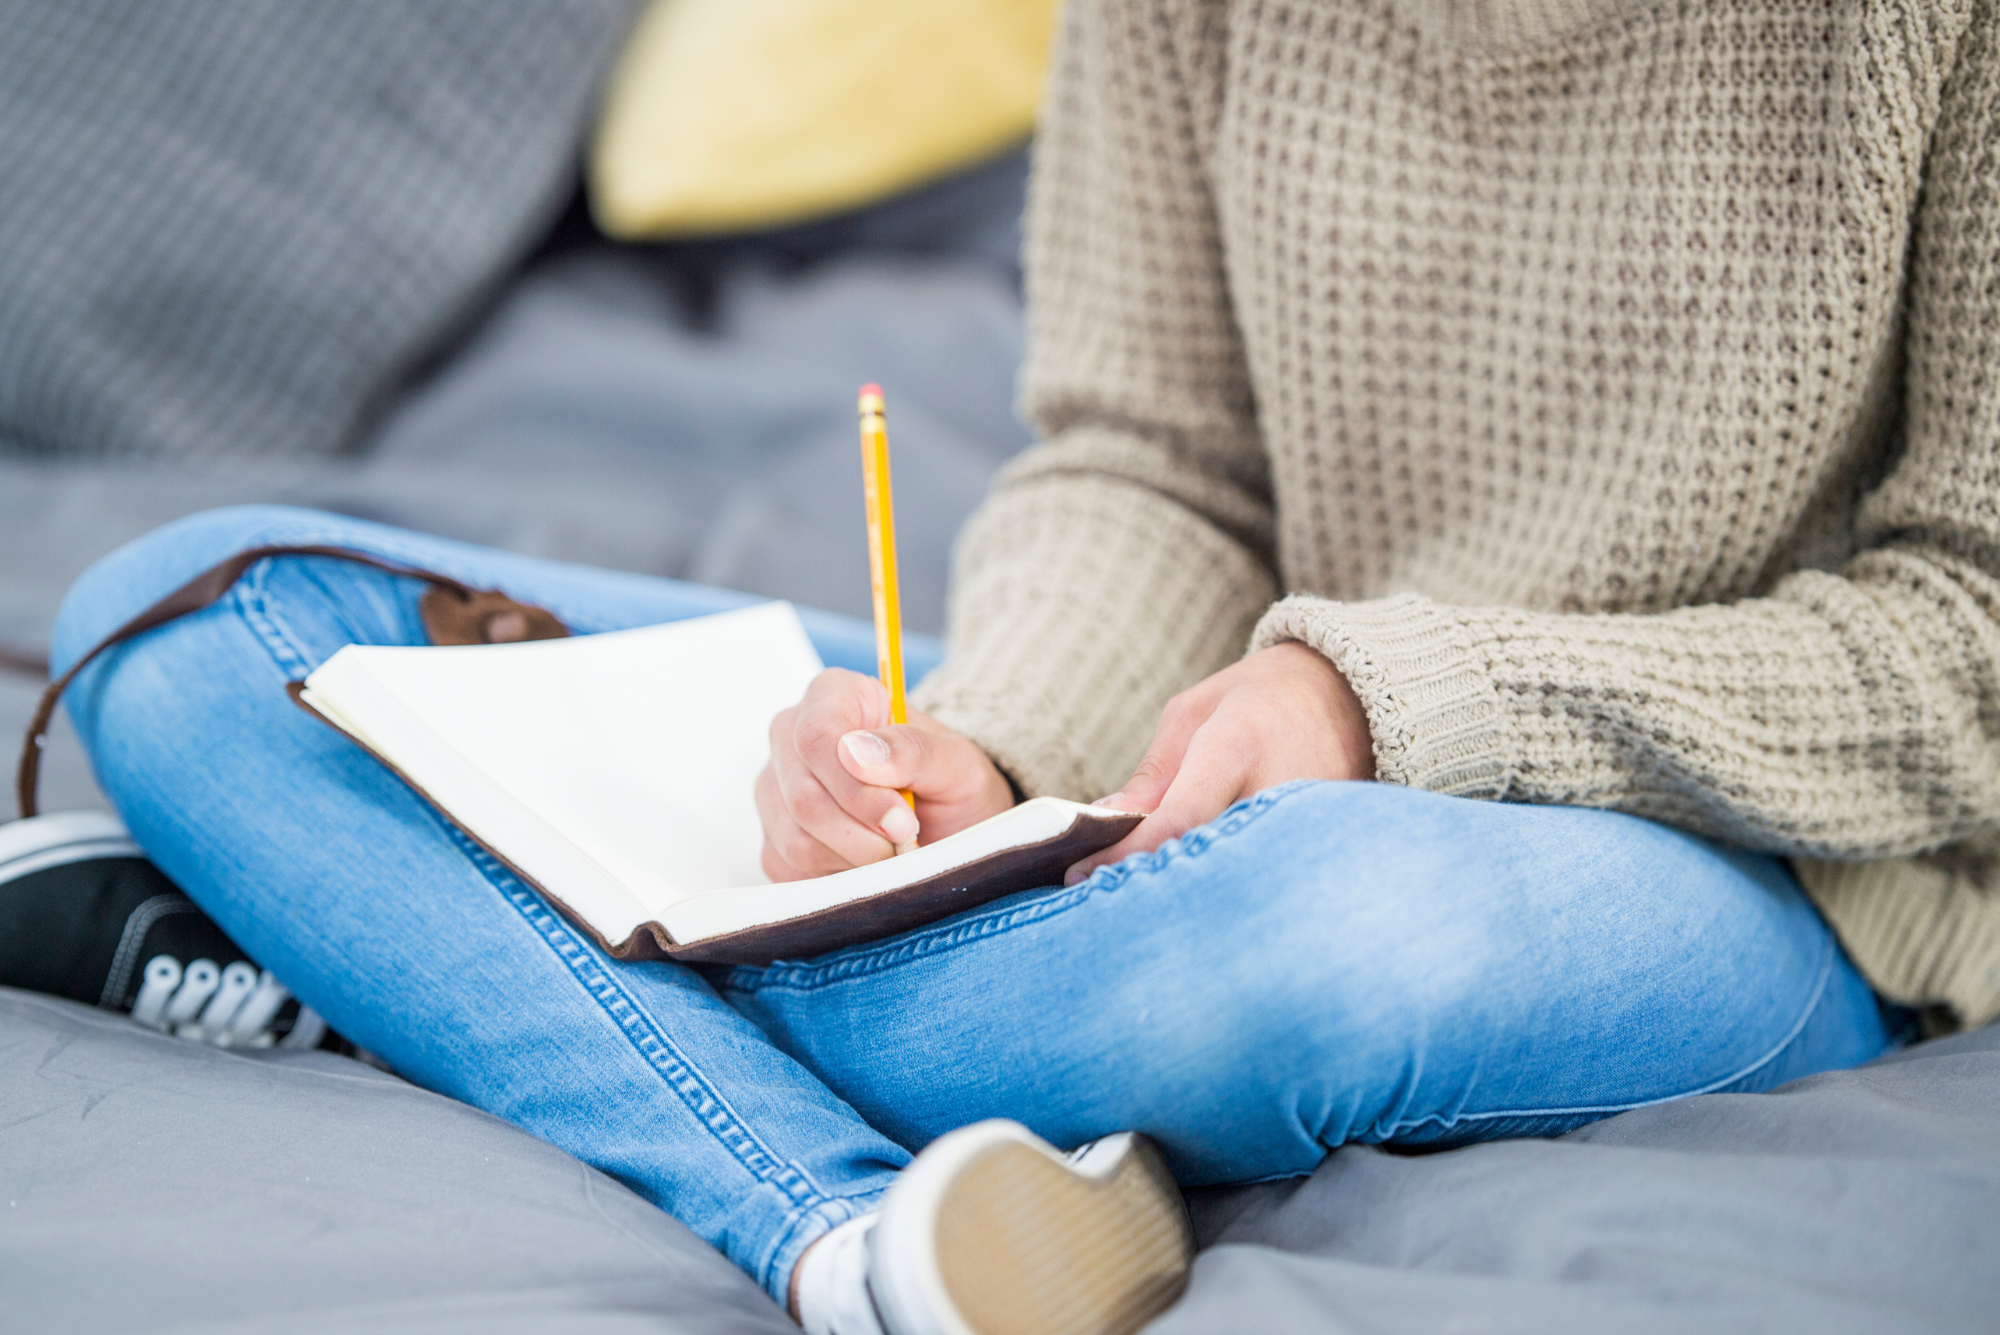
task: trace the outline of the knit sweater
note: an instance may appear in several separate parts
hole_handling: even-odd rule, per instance
[[[1171,695],[1251,650],[1295,639],[1344,672],[1367,711],[1379,780],[1472,798],[1617,809],[1788,858],[1855,961],[1884,995],[1984,1024],[2000,1005],[2000,0],[1069,0],[1039,142],[1027,251],[1032,338],[1022,401],[1045,441],[1009,468],[959,542],[947,659],[918,702],[983,745],[1025,791],[1094,799],[1126,779]]]

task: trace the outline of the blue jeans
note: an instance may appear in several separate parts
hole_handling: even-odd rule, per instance
[[[414,1082],[504,1117],[613,1175],[685,1222],[781,1299],[793,1262],[820,1233],[874,1205],[910,1152],[949,1129],[986,1116],[1014,1117],[1062,1147],[1125,1128],[1151,1133],[1187,1185],[1304,1174],[1344,1141],[1432,1143],[1554,1133],[1629,1107],[1711,1091],[1751,1091],[1878,1056],[1892,1041],[1877,1001],[1783,865],[1617,813],[1472,802],[1372,783],[1295,783],[1265,792],[1155,853],[1134,856],[1075,887],[1034,890],[887,941],[759,969],[614,962],[372,760],[290,703],[282,689],[347,643],[421,643],[420,584],[343,562],[289,557],[256,565],[223,602],[119,648],[80,677],[67,700],[106,790],[155,860],[248,950],[340,1029]],[[354,546],[543,604],[581,632],[653,623],[743,604],[744,595],[509,555],[308,511],[259,506],[197,515],[132,544],[88,571],[68,597],[54,639],[58,670],[137,610],[239,548],[281,542]],[[872,671],[869,627],[812,613],[807,624],[827,661]],[[913,673],[935,662],[934,642],[910,645]]]

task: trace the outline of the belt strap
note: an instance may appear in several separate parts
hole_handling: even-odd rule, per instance
[[[49,725],[65,689],[82,670],[110,647],[217,602],[254,563],[274,557],[303,556],[346,560],[395,575],[421,579],[430,585],[419,606],[429,642],[439,645],[503,643],[566,637],[571,632],[553,613],[494,590],[477,590],[449,576],[342,547],[309,545],[274,545],[249,548],[215,565],[145,609],[94,646],[46,688],[27,732],[17,772],[17,798],[22,818],[36,816],[39,770]]]

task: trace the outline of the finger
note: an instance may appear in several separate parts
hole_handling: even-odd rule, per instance
[[[767,877],[774,882],[795,880],[811,874],[792,866],[777,849],[793,825],[777,791],[775,777],[768,765],[759,775],[753,786],[753,792],[765,839],[760,854],[760,864]]]
[[[914,813],[896,790],[907,783],[874,783],[855,775],[840,754],[842,738],[853,731],[887,724],[888,698],[879,683],[856,674],[828,672],[817,679],[801,706],[793,734],[795,753],[818,786],[850,821],[896,844],[916,838],[917,824]],[[783,768],[780,775],[789,797],[797,776]],[[827,837],[817,826],[807,825],[816,834]]]
[[[878,829],[894,800],[892,793],[868,793],[844,771],[834,750],[843,732],[888,721],[888,693],[876,679],[842,668],[827,668],[806,687],[806,695],[792,712],[790,759],[801,761],[840,808],[869,829]],[[789,762],[777,772],[789,792],[798,778]],[[776,731],[772,737],[772,756],[781,752]],[[900,830],[900,821],[891,821]]]
[[[914,725],[894,725],[847,732],[839,741],[839,758],[844,769],[856,782],[890,790],[910,790],[922,798],[949,800],[965,785],[970,768],[986,765],[983,755],[970,741],[946,731]]]
[[[921,744],[913,746],[909,739],[884,736],[895,729],[856,731],[845,734],[837,745],[838,758],[845,772],[859,784],[861,793],[870,797],[884,792],[892,794],[887,809],[876,819],[876,826],[893,842],[897,855],[914,849],[919,829],[913,789],[917,784],[896,777],[896,771],[905,766],[907,755],[899,759],[897,752],[923,749]]]
[[[1181,771],[1188,746],[1195,734],[1213,712],[1219,695],[1202,684],[1173,697],[1162,710],[1160,722],[1147,752],[1119,792],[1101,800],[1103,804],[1127,811],[1152,812],[1158,807]]]
[[[792,865],[779,850],[779,844],[792,827],[789,816],[783,812],[782,803],[778,804],[779,820],[776,824],[768,816],[764,816],[760,801],[760,815],[765,820],[764,830],[765,838],[760,854],[760,865],[765,875],[773,882],[784,882],[808,878],[816,873],[809,870],[802,870]]]
[[[1065,885],[1075,885],[1098,867],[1112,864],[1135,852],[1147,852],[1215,818],[1246,793],[1250,780],[1243,758],[1225,744],[1205,745],[1199,732],[1186,749],[1186,757],[1173,784],[1143,822],[1119,842],[1072,865],[1065,874]]]
[[[914,714],[909,724],[855,730],[839,739],[838,758],[852,780],[878,792],[910,791],[926,840],[940,839],[1007,809],[1015,800],[1007,779],[976,744],[924,715]],[[884,830],[893,833],[901,821],[893,809],[881,820]]]
[[[891,854],[893,841],[877,824],[860,822],[828,792],[799,746],[799,725],[789,730],[774,723],[770,771],[784,816],[766,819],[766,835],[773,835],[786,860],[802,870],[814,868],[813,874],[874,862]],[[800,834],[824,846],[832,858],[817,856],[798,842]],[[795,824],[797,834],[787,827]]]
[[[761,860],[765,873],[776,882],[828,874],[857,864],[819,840],[799,825],[779,788],[774,769],[767,766],[756,781],[753,791],[765,837]]]

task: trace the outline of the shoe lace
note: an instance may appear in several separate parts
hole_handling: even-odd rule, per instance
[[[270,972],[240,959],[223,968],[210,959],[197,959],[185,966],[173,955],[160,954],[147,961],[131,1017],[140,1023],[194,1041],[223,1047],[309,1049],[317,1046],[328,1030],[325,1020],[301,1002],[288,1030],[280,1030],[275,1023],[290,993]]]

